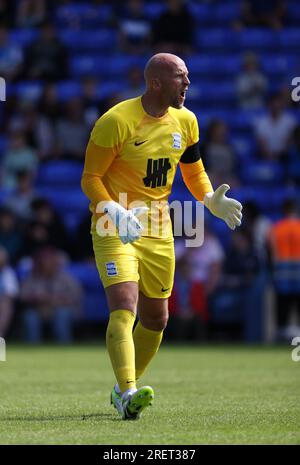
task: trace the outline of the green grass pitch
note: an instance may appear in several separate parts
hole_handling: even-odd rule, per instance
[[[163,345],[144,378],[143,383],[152,385],[156,395],[154,403],[138,422],[122,422],[109,403],[109,395],[114,381],[107,354],[104,346],[44,347],[31,348],[7,345],[7,362],[0,362],[0,383],[1,393],[0,416],[0,444],[174,444],[300,444],[300,407],[299,396],[300,362],[293,362],[291,358],[292,346],[271,348],[267,347],[220,346],[173,346]]]

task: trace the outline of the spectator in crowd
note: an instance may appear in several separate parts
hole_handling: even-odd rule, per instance
[[[219,119],[213,119],[209,125],[204,143],[202,144],[201,151],[202,157],[208,174],[213,185],[219,185],[227,182],[232,187],[238,186],[237,168],[238,170],[237,162],[237,158],[233,147],[228,140],[228,128],[225,122]]]
[[[244,216],[247,220],[244,225],[244,228],[247,234],[251,239],[256,254],[259,258],[262,263],[266,263],[267,259],[267,255],[266,250],[269,234],[272,223],[270,219],[260,211],[260,210],[256,202],[248,201],[243,204],[243,208]]]
[[[270,252],[272,265],[274,284],[277,332],[276,335],[277,340],[286,340],[299,334],[300,328],[300,220],[296,200],[289,199],[284,202],[283,209],[283,218],[274,224],[270,231],[269,238]],[[297,313],[298,319],[298,326],[295,327],[291,326],[291,315],[294,308]]]
[[[84,115],[84,120],[87,127],[92,127],[96,121],[104,111],[104,107],[105,103],[103,98],[101,98],[101,84],[95,77],[91,76],[86,76],[82,81],[82,95],[81,99],[83,107]]]
[[[167,0],[167,8],[155,22],[153,28],[153,43],[154,49],[158,52],[167,52],[181,55],[185,55],[191,53],[193,49],[194,21],[186,3],[182,0]]]
[[[287,161],[288,152],[292,139],[293,132],[297,124],[296,118],[285,110],[284,104],[281,94],[275,94],[270,98],[268,108],[269,106],[268,113],[260,117],[258,117],[254,123],[255,127],[255,133],[258,145],[260,156],[268,160],[278,160],[283,162]]]
[[[196,248],[192,247],[188,248],[184,248],[185,238],[177,238],[175,241],[175,251],[176,261],[178,262],[185,257],[185,261],[190,274],[190,279],[203,284],[206,296],[208,297],[214,292],[217,287],[221,273],[224,256],[224,251],[220,242],[206,222],[205,224],[204,237],[204,241],[200,248]]]
[[[122,100],[133,98],[134,98],[144,93],[144,80],[142,71],[138,66],[134,66],[129,69],[127,76],[127,85],[125,89],[120,93]]]
[[[281,85],[278,93],[281,97],[282,98],[284,107],[288,109],[297,109],[299,106],[299,102],[293,100],[291,95],[290,78],[288,77],[285,84]]]
[[[38,124],[36,127],[36,138],[38,145],[40,160],[45,160],[58,158],[60,154],[55,131],[57,122],[61,116],[63,111],[63,106],[59,100],[56,87],[53,83],[46,83],[43,89],[43,91],[38,103],[37,107],[39,118]]]
[[[84,120],[84,113],[82,103],[79,98],[72,98],[66,105],[65,115],[59,120],[56,126],[56,136],[60,154],[64,158],[66,158],[81,161],[84,159],[85,150],[90,130],[90,129],[86,124]]]
[[[45,324],[50,325],[53,338],[58,342],[64,344],[70,343],[73,338],[73,326],[74,322],[79,315],[80,310],[82,290],[80,284],[68,273],[62,269],[59,251],[51,247],[45,247],[38,251],[34,256],[32,271],[25,278],[21,284],[20,299],[24,309],[23,319],[24,327],[24,334],[26,341],[34,344],[42,342],[43,338],[43,331]]]
[[[15,299],[17,298],[19,290],[18,280],[14,271],[10,266],[7,251],[2,247],[0,247],[0,337],[5,337],[9,329],[13,316]]]
[[[84,261],[94,261],[94,254],[91,236],[90,232],[91,228],[91,218],[90,214],[87,214],[80,223],[76,231],[75,236],[74,256],[75,260]]]
[[[30,103],[27,101],[21,101],[17,106],[15,114],[11,117],[10,124],[10,128],[13,130],[18,130],[23,131],[30,146],[35,149],[40,160],[44,160],[55,152],[55,138],[53,126],[49,120],[43,115],[38,112],[38,107],[34,103]]]
[[[22,232],[16,216],[10,208],[3,206],[0,209],[0,246],[5,249],[8,255],[8,260],[14,265],[20,257],[24,242],[23,234]]]
[[[38,157],[35,150],[27,144],[27,140],[24,132],[16,130],[11,133],[9,139],[9,146],[3,156],[1,169],[2,173],[2,186],[7,189],[14,189],[17,185],[17,173],[22,170],[26,170],[35,173],[38,166]]]
[[[14,26],[15,12],[15,6],[14,2],[9,2],[6,0],[0,0],[0,23],[4,25],[9,28]]]
[[[56,34],[55,29],[52,23],[45,21],[41,26],[41,32],[39,37],[30,44],[26,50],[25,63],[25,74],[28,79],[42,79],[48,81],[54,81],[66,78],[68,73],[68,68],[67,51]]]
[[[234,231],[231,235],[231,243],[224,262],[222,277],[219,282],[218,288],[214,294],[211,301],[212,325],[220,330],[226,328],[226,333],[232,337],[242,337],[249,342],[260,341],[262,337],[262,322],[263,306],[261,300],[261,295],[264,292],[258,286],[259,273],[261,270],[261,263],[253,244],[252,239],[243,229]]]
[[[34,28],[40,25],[46,18],[47,11],[47,7],[46,0],[19,0],[17,7],[16,22],[16,27],[30,28]]]
[[[10,40],[8,36],[8,32],[7,27],[0,23],[0,75],[4,78],[9,81],[14,81],[19,77],[22,70],[23,60],[23,53],[21,48],[15,43]]]
[[[22,170],[17,173],[17,184],[15,190],[9,195],[5,201],[5,205],[9,208],[15,213],[17,217],[25,222],[30,220],[32,214],[31,205],[36,196],[34,188],[34,177],[32,171]]]
[[[254,281],[260,268],[260,260],[255,249],[251,237],[249,237],[245,230],[241,229],[242,230],[235,230],[231,236],[231,244],[225,259],[223,269],[223,274],[221,284],[227,288],[233,290],[237,290],[242,301],[243,300],[244,292]]]
[[[281,29],[284,24],[286,13],[286,5],[285,1],[281,0],[267,0],[263,1],[257,0],[247,0],[243,2],[242,13],[242,22],[245,26],[260,27],[268,27],[274,29]]]
[[[23,250],[23,255],[31,255],[39,246],[46,245],[51,245],[68,252],[72,249],[68,235],[65,227],[59,216],[49,201],[43,198],[35,198],[31,204],[32,214],[32,220],[29,224],[26,231],[25,250]]]
[[[262,107],[264,103],[264,98],[266,93],[267,87],[267,79],[259,68],[259,65],[257,57],[254,53],[247,53],[244,58],[243,67],[242,72],[238,75],[237,82],[237,91],[239,104],[241,108],[246,109],[253,109]]]
[[[50,122],[54,124],[61,115],[62,111],[62,105],[59,100],[56,85],[53,83],[45,83],[42,94],[40,97],[38,104],[38,112]]]
[[[204,283],[196,279],[194,279],[190,272],[190,266],[188,257],[185,254],[177,264],[174,286],[169,302],[170,322],[169,335],[177,340],[203,340],[206,336],[206,330],[207,322],[209,317],[207,299],[205,291]]]
[[[143,8],[143,0],[130,0],[123,3],[122,7],[116,10],[118,20],[118,24],[120,36],[120,44],[123,51],[130,54],[139,54],[144,53],[149,49],[151,34],[151,23],[144,13]]]

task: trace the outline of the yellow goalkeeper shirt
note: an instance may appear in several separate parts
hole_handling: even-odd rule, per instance
[[[189,188],[189,178],[192,182],[193,174],[202,175],[202,180],[197,178],[199,190],[195,193],[191,192],[201,201],[205,193],[213,190],[204,170],[200,156],[195,150],[187,150],[196,146],[199,138],[199,132],[197,120],[194,114],[186,108],[178,109],[170,107],[165,115],[159,118],[151,116],[144,111],[140,96],[122,102],[114,106],[97,120],[91,134],[86,154],[84,172],[82,182],[82,188],[91,201],[90,209],[96,219],[96,207],[98,202],[111,199],[119,203],[121,192],[127,195],[128,209],[132,202],[144,202],[149,208],[152,201],[162,202],[167,200],[171,190],[177,166],[179,162],[182,170],[184,179]],[[160,205],[154,208],[153,203],[148,219],[155,215],[155,208],[159,211]],[[155,236],[156,232],[151,234],[149,225],[144,235]],[[103,183],[101,189],[99,181]]]

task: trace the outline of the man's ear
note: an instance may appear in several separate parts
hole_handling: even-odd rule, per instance
[[[152,81],[152,87],[154,90],[158,90],[161,89],[161,83],[160,79],[156,78],[153,78]]]

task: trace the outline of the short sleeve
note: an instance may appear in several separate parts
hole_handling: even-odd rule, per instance
[[[121,146],[124,141],[126,137],[126,126],[122,119],[117,117],[119,116],[114,113],[109,111],[100,117],[97,121],[91,133],[91,139],[95,145],[105,148],[116,148]]]

